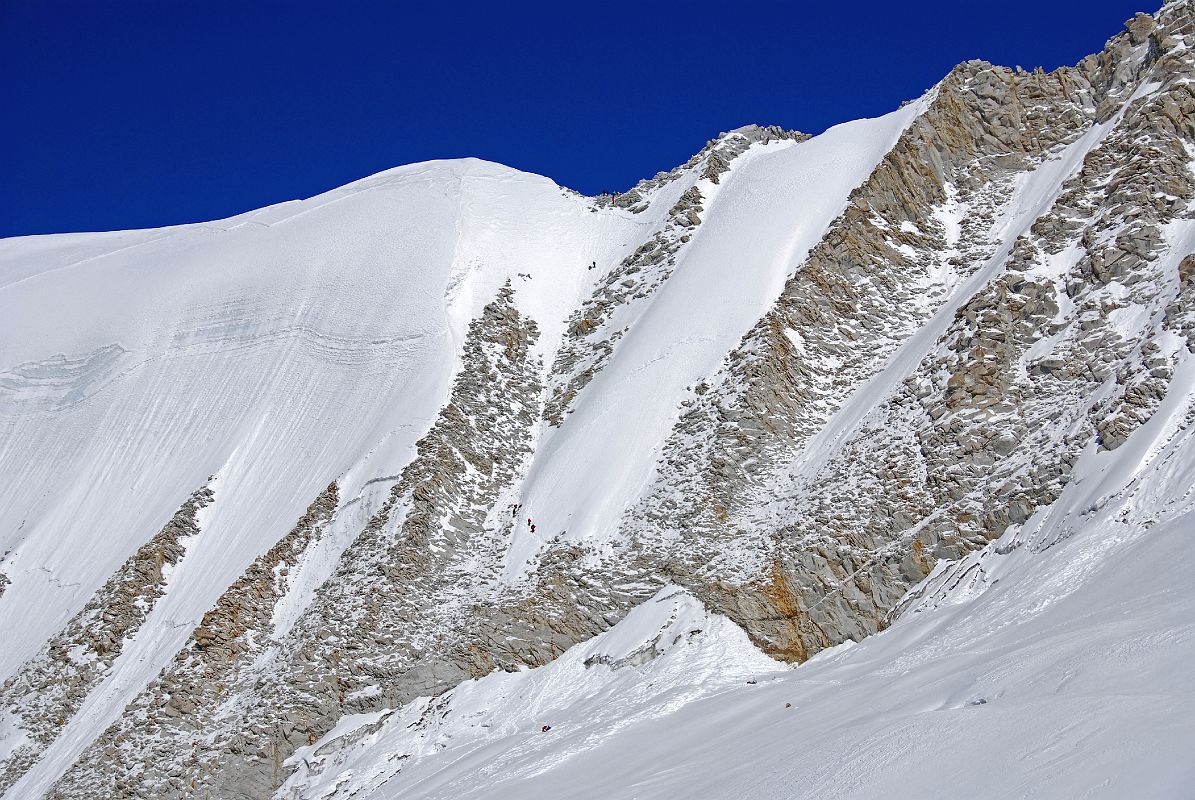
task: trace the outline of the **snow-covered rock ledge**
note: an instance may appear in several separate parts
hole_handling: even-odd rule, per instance
[[[570,649],[546,666],[510,673],[498,672],[464,683],[438,698],[421,698],[399,709],[350,716],[312,746],[300,748],[285,765],[296,770],[274,796],[298,799],[350,796],[421,798],[448,797],[509,787],[513,797],[522,781],[548,771],[616,736],[622,742],[637,738],[634,731],[693,702],[760,680],[760,676],[789,668],[754,648],[744,631],[724,617],[709,612],[693,596],[674,587],[665,587],[608,631]]]

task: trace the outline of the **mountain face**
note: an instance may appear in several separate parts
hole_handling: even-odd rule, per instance
[[[400,167],[319,196],[217,222],[158,230],[8,239],[0,243],[0,787],[5,798],[715,796],[852,796],[899,787],[910,796],[944,796],[982,778],[989,794],[1170,794],[1195,779],[1183,761],[1195,738],[1174,720],[1195,693],[1185,665],[1195,654],[1189,544],[1195,494],[1195,6],[1180,0],[1134,19],[1097,54],[1048,74],[967,61],[899,111],[809,135],[752,125],[721,135],[685,164],[615,196],[584,197],[537,176],[472,159]],[[1153,689],[1123,703],[1133,681]]]

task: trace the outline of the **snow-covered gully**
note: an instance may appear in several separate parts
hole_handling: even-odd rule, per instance
[[[0,793],[5,799],[623,797],[1175,797],[1195,785],[1190,749],[1195,476],[1195,11],[1187,0],[1135,17],[1094,56],[1048,73],[967,61],[899,110],[811,135],[751,124],[717,136],[687,162],[616,195],[585,197],[544,178],[471,158],[400,166],[325,194],[210,223],[155,230],[0,240]]]

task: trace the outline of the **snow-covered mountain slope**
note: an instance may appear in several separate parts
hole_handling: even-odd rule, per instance
[[[918,99],[881,118],[841,124],[816,137],[753,125],[721,135],[687,163],[616,196],[584,197],[544,179],[473,159],[403,166],[320,196],[218,222],[157,230],[0,241],[0,793],[13,798],[326,796],[364,786],[385,796],[488,793],[500,773],[529,792],[738,794],[754,786],[784,795],[766,764],[818,754],[790,777],[816,795],[899,785],[942,794],[980,752],[958,743],[951,770],[856,769],[866,749],[892,754],[899,728],[933,743],[928,711],[942,709],[990,749],[1018,726],[1063,661],[1080,675],[1125,627],[1178,630],[1175,615],[1150,615],[1147,591],[1127,579],[1166,558],[1158,577],[1184,609],[1181,577],[1195,327],[1195,55],[1195,10],[1184,0],[1136,18],[1098,54],[1049,74],[966,62]],[[994,677],[986,656],[1004,653],[1008,686],[1025,685],[1023,705],[973,718],[942,685]],[[1059,727],[1040,726],[1038,749],[1071,747],[1070,728],[1111,749],[1092,697],[1058,700]],[[584,666],[592,656],[638,646],[657,624],[701,627],[642,664]],[[1131,651],[1133,668],[1177,695],[1183,678],[1169,671],[1186,645],[1174,641]],[[1108,726],[1172,725],[1162,704],[1121,702],[1110,688]],[[800,733],[753,724],[785,692],[803,719]],[[1045,779],[1032,746],[1001,774],[1027,783]],[[1076,776],[1092,758],[1126,761],[1081,750],[1058,762]],[[533,717],[549,712],[567,722],[543,737]],[[1158,757],[1191,740],[1175,734],[1149,751]],[[1122,607],[1132,613],[1114,630],[1096,624]],[[1155,770],[1162,789],[1190,776]],[[1053,643],[1051,631],[1070,626],[1080,633]],[[742,682],[767,667],[775,682]]]
[[[297,769],[277,794],[282,797],[319,797],[340,792],[376,793],[385,796],[449,796],[471,792],[483,795],[495,791],[497,784],[536,774],[586,754],[628,727],[664,718],[700,699],[723,693],[762,672],[778,670],[782,665],[759,653],[742,630],[725,618],[709,614],[696,599],[681,590],[665,587],[607,632],[576,646],[546,666],[512,673],[499,672],[465,683],[437,698],[421,698],[400,709],[348,717],[316,744],[299,749],[291,758]]]
[[[1195,780],[1191,762],[1195,595],[1190,590],[1195,522],[1195,363],[1188,362],[1179,379],[1187,391],[1171,397],[1129,445],[1114,452],[1085,451],[1075,466],[1075,479],[1058,502],[963,561],[942,566],[912,599],[912,611],[879,636],[825,651],[795,670],[762,657],[731,622],[707,613],[690,597],[665,588],[608,631],[539,669],[491,675],[397,709],[343,719],[338,729],[290,757],[296,768],[278,798],[496,798],[851,797],[1176,797]]]

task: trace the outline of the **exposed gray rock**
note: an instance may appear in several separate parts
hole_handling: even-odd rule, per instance
[[[251,565],[204,616],[174,660],[126,709],[126,714],[99,737],[54,788],[58,796],[165,797],[196,793],[218,764],[213,743],[237,736],[242,723],[233,689],[252,674],[255,663],[273,644],[272,617],[277,603],[287,592],[289,571],[300,564],[308,546],[316,540],[338,506],[337,483],[332,483],[317,497],[291,531]],[[303,737],[305,713],[288,715],[281,731],[290,738]]]
[[[602,552],[544,531],[530,576],[511,586],[497,579],[514,528],[527,523],[510,509],[543,425],[566,425],[570,407],[617,350],[629,314],[669,279],[686,246],[716,208],[715,188],[748,147],[801,134],[752,126],[723,134],[684,166],[593,203],[643,213],[665,195],[668,212],[631,255],[609,270],[568,321],[568,333],[549,370],[537,357],[538,323],[519,312],[508,284],[471,323],[450,397],[409,463],[292,629],[275,631],[271,621],[293,573],[338,508],[336,483],[319,496],[291,531],[226,591],[173,661],[54,787],[59,797],[268,797],[288,775],[287,757],[330,731],[343,715],[391,708],[489,672],[545,664],[571,646],[607,628],[666,583],[679,585],[740,624],[767,653],[792,661],[880,630],[907,606],[907,593],[939,563],[978,549],[1058,497],[1081,450],[1118,447],[1149,419],[1170,388],[1176,340],[1195,352],[1195,255],[1170,250],[1168,225],[1195,217],[1195,112],[1192,4],[1175,1],[1153,16],[1139,15],[1100,53],[1048,74],[967,61],[951,72],[783,288],[775,303],[688,400],[661,453],[650,485]],[[111,597],[153,597],[162,576],[136,558],[105,587],[84,631],[69,627],[3,691],[39,743],[52,742],[55,718],[76,708],[94,678],[79,665],[62,672],[63,649],[85,640],[96,664],[140,623],[132,612],[103,617]],[[999,227],[1031,173],[1099,136],[1034,219],[1009,235]],[[866,386],[882,401],[816,452],[810,449],[827,425]],[[898,352],[910,357],[890,382],[879,379]],[[32,752],[6,764],[5,781],[29,767]],[[931,323],[935,342],[914,338]],[[160,564],[179,556],[166,543]]]
[[[18,719],[29,740],[0,765],[0,792],[4,792],[32,766],[82,704],[88,693],[102,681],[127,642],[135,635],[167,588],[168,570],[184,557],[186,540],[199,534],[197,513],[212,502],[215,494],[205,486],[194,492],[152,540],[140,547],[46,646],[0,687],[0,704]]]

